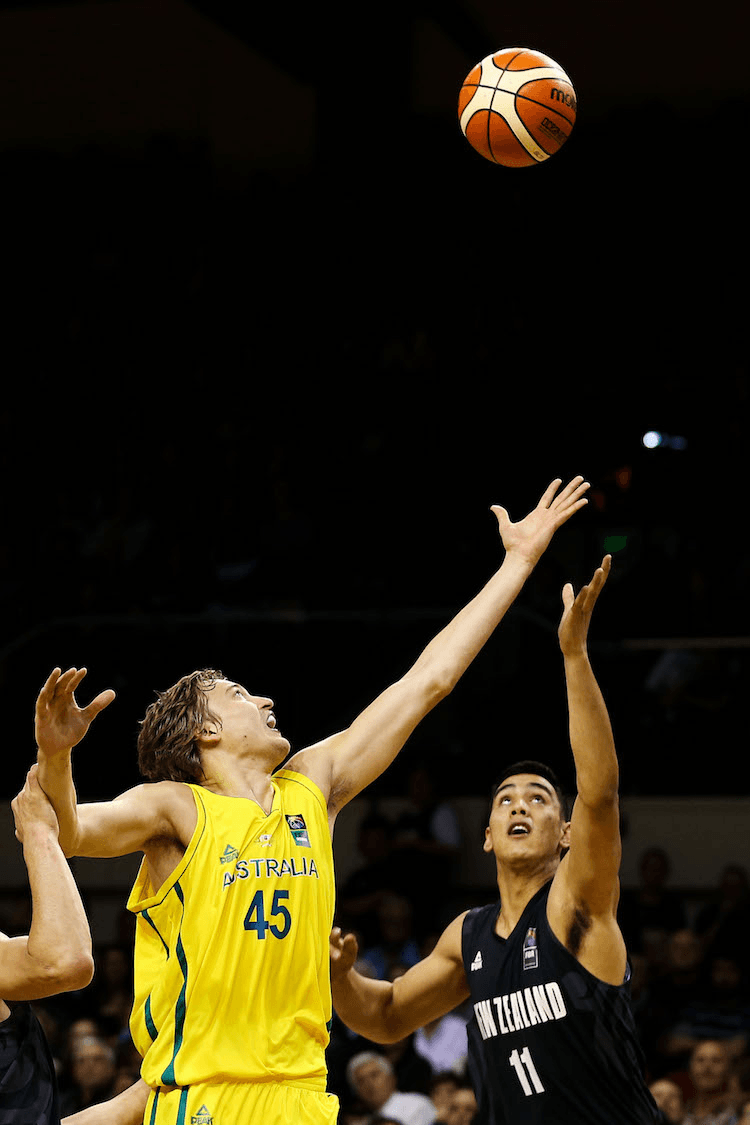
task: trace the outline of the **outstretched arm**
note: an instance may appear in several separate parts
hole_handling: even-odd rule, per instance
[[[610,573],[611,557],[606,555],[590,582],[575,596],[569,583],[563,590],[564,609],[558,633],[564,661],[569,717],[569,732],[576,770],[577,794],[571,820],[569,853],[561,864],[554,892],[550,897],[550,912],[558,905],[566,910],[579,909],[603,930],[604,937],[601,943],[592,943],[594,961],[588,967],[600,977],[620,983],[625,967],[624,945],[615,919],[619,894],[619,871],[621,856],[618,786],[619,774],[614,739],[607,709],[590,663],[587,648],[587,636],[593,609]]]
[[[518,523],[512,523],[505,508],[493,506],[506,554],[501,567],[477,596],[432,640],[406,675],[383,692],[347,729],[297,754],[288,765],[313,778],[327,796],[331,817],[387,768],[423,717],[450,692],[504,617],[558,528],[587,502],[584,495],[589,485],[578,476],[559,492],[561,480],[553,480],[532,512]]]
[[[61,1125],[141,1125],[150,1092],[150,1088],[140,1079],[136,1083],[109,1101],[97,1104],[63,1119]]]
[[[17,838],[22,842],[32,898],[32,919],[29,936],[0,940],[0,998],[9,1001],[31,1000],[85,987],[92,979],[94,968],[89,927],[77,887],[58,843],[58,825],[53,809],[37,782],[37,767],[33,766],[29,772],[23,789],[12,803]]]
[[[347,1027],[374,1042],[385,1043],[400,1041],[413,1031],[457,1008],[470,995],[461,954],[461,937],[465,912],[448,925],[431,953],[394,982],[364,977],[353,968],[359,947],[353,934],[343,935],[339,928],[334,928],[330,937],[332,999],[335,1011]]]

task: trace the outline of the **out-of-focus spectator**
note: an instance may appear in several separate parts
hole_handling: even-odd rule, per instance
[[[454,1092],[451,1097],[446,1125],[471,1125],[475,1118],[478,1106],[474,1091],[470,1084],[462,1083]]]
[[[437,1115],[435,1125],[447,1125],[452,1094],[459,1088],[460,1080],[457,1074],[451,1071],[446,1071],[435,1074],[428,1088],[428,1094],[436,1109]]]
[[[669,857],[664,848],[652,847],[644,851],[640,859],[638,887],[623,891],[618,912],[618,920],[629,950],[644,954],[651,969],[658,970],[663,962],[669,936],[686,928],[687,921],[684,904],[681,898],[668,884],[671,867]]]
[[[72,1085],[61,1097],[61,1116],[67,1116],[109,1099],[113,1096],[116,1073],[116,1062],[114,1049],[102,1039],[87,1036],[76,1039],[71,1048],[71,1071]]]
[[[450,802],[440,795],[433,771],[422,765],[412,768],[407,779],[407,792],[408,806],[397,818],[393,827],[394,850],[397,857],[399,878],[398,889],[413,901],[418,933],[422,936],[434,930],[441,931],[448,919],[441,916],[440,907],[445,898],[445,889],[451,885],[454,861],[460,851],[461,835],[456,813]]]
[[[669,1125],[682,1125],[684,1117],[684,1097],[681,1087],[675,1082],[667,1078],[662,1078],[650,1083],[649,1089],[657,1105],[661,1110]]]
[[[452,1013],[448,1013],[417,1030],[414,1035],[414,1047],[417,1053],[428,1061],[434,1074],[444,1071],[452,1071],[460,1075],[465,1073],[468,1048],[466,1022],[463,1018]]]
[[[402,1092],[397,1088],[396,1075],[393,1067],[383,1055],[373,1051],[360,1053],[351,1059],[347,1068],[347,1077],[352,1090],[373,1113],[383,1116],[392,1115],[404,1125],[434,1125],[436,1113],[433,1103],[427,1096],[416,1092]]]
[[[721,874],[719,884],[711,900],[700,909],[695,919],[694,930],[701,939],[708,954],[729,956],[739,960],[746,972],[750,970],[750,955],[747,936],[750,931],[750,880],[746,869],[738,864],[733,863],[725,866]]]
[[[412,904],[409,899],[400,895],[390,894],[383,898],[378,909],[378,927],[379,937],[376,944],[364,950],[362,958],[371,968],[374,976],[379,979],[386,979],[395,966],[411,967],[421,959],[421,952],[414,935],[414,913]]]
[[[358,848],[364,862],[352,872],[340,888],[337,897],[337,923],[344,929],[357,930],[362,936],[361,948],[375,945],[379,938],[378,919],[378,909],[383,899],[394,890],[397,880],[392,855],[390,822],[383,816],[374,812],[365,816],[360,823],[358,833]]]
[[[693,1093],[687,1101],[683,1125],[734,1125],[734,1106],[730,1091],[730,1059],[723,1043],[706,1039],[695,1046],[690,1057],[688,1071]]]
[[[736,1059],[750,1047],[750,996],[740,965],[730,957],[714,957],[707,966],[706,979],[675,1014],[674,1023],[664,1031],[661,1046],[663,1053],[672,1058],[686,1054],[701,1040],[710,1039],[722,1041],[731,1060]]]
[[[736,1125],[750,1125],[750,1096],[739,1103],[736,1120]]]
[[[673,1027],[678,1013],[695,998],[701,985],[702,953],[701,943],[691,930],[683,929],[672,934],[667,943],[667,960],[664,973],[649,985],[648,1012],[644,1024],[647,1037],[645,1047],[660,1075],[677,1064],[674,1059],[664,1053],[667,1032]]]

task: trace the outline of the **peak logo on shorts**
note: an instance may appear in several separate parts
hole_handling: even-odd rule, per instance
[[[196,1115],[192,1115],[190,1120],[192,1125],[213,1125],[213,1118],[205,1104],[201,1106]]]
[[[311,845],[305,821],[303,815],[286,815],[286,819],[288,823],[291,833],[297,846],[307,847],[311,847]]]

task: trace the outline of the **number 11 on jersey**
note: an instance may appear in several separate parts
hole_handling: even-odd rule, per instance
[[[509,1058],[510,1065],[514,1068],[525,1095],[530,1097],[535,1093],[544,1093],[544,1088],[532,1059],[528,1047],[524,1047],[520,1053],[516,1048]]]

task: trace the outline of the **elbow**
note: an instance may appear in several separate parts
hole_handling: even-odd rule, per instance
[[[95,968],[93,956],[89,951],[81,951],[80,953],[62,958],[48,969],[48,979],[55,992],[64,992],[80,990],[86,987],[93,979]]]

